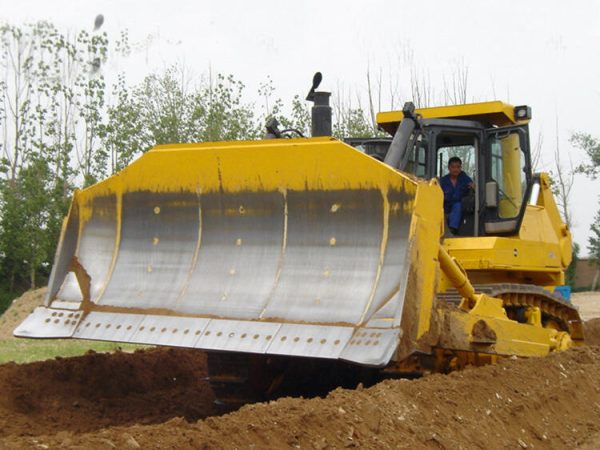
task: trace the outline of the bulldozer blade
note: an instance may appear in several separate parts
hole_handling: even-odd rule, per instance
[[[155,147],[119,173],[87,189],[76,192],[58,246],[45,305],[35,310],[14,332],[21,337],[66,337],[200,348],[210,350],[341,359],[372,366],[384,366],[393,355],[401,335],[401,318],[409,269],[409,234],[417,182],[332,137],[241,142],[170,145]]]

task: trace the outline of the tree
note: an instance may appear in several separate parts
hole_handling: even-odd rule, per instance
[[[348,108],[339,108],[336,121],[333,125],[333,135],[341,139],[346,138],[374,137],[378,134],[369,122],[365,113],[361,107],[355,108],[350,107]]]
[[[262,107],[262,115],[260,115],[256,124],[257,129],[256,135],[261,137],[264,133],[264,125],[268,119],[274,117],[279,121],[282,130],[287,129],[297,130],[305,136],[309,136],[311,131],[311,116],[307,102],[301,99],[300,95],[295,95],[292,100],[291,107],[291,111],[286,116],[286,108],[282,99],[274,97],[276,91],[272,81],[269,77],[266,82],[260,84],[258,92],[259,96],[264,100]]]
[[[149,148],[149,138],[146,133],[144,120],[139,114],[138,106],[130,89],[127,85],[123,74],[119,74],[117,83],[113,86],[113,95],[116,99],[115,103],[108,106],[104,123],[100,127],[99,133],[103,143],[103,156],[107,161],[107,169],[110,175],[121,170],[131,162],[135,155],[139,155]]]
[[[575,241],[572,247],[572,260],[571,262],[565,271],[565,283],[573,288],[575,287],[576,283],[577,267],[579,259],[580,247]]]
[[[585,153],[586,160],[577,167],[578,172],[583,173],[592,179],[596,179],[600,174],[600,140],[587,133],[578,132],[571,135],[570,142]],[[587,248],[590,253],[590,259],[596,263],[597,269],[596,276],[593,283],[592,289],[595,289],[600,271],[600,208],[596,214],[593,222],[590,226],[590,235],[588,239],[588,243]]]
[[[593,222],[590,227],[591,234],[589,238],[588,249],[590,253],[590,258],[598,264],[600,265],[600,209],[596,214]]]
[[[600,175],[600,140],[592,136],[588,133],[577,132],[572,134],[570,140],[571,144],[583,151],[588,159],[577,167],[578,171],[585,174],[593,179],[594,179]]]
[[[104,114],[104,79],[100,69],[108,51],[108,36],[104,33],[89,33],[83,30],[74,35],[64,34],[47,21],[19,27],[5,24],[0,27],[0,111],[2,157],[0,164],[0,275],[0,289],[13,290],[27,286],[34,287],[39,283],[39,276],[47,277],[63,217],[67,210],[70,196],[75,185],[85,186],[94,182],[106,172],[100,146],[99,133]]]
[[[137,86],[131,88],[127,86],[124,74],[120,75],[117,82],[113,87],[113,92],[116,102],[107,108],[106,119],[101,131],[105,154],[109,161],[112,173],[124,167],[135,157],[157,144],[253,139],[259,135],[255,121],[252,106],[243,102],[244,85],[232,76],[217,74],[214,80],[211,75],[207,82],[195,84],[184,67],[173,65],[163,73],[150,74]]]
[[[1,61],[3,72],[2,90],[4,119],[3,148],[4,153],[3,164],[9,168],[8,175],[9,179],[14,181],[23,158],[24,147],[26,143],[28,120],[32,111],[32,97],[33,85],[32,81],[33,59],[37,34],[35,29],[28,33],[15,26],[4,25],[0,27],[1,49]]]
[[[374,112],[372,104],[374,96],[379,96],[378,91],[374,92],[370,82],[370,75],[367,71],[368,98],[369,100],[369,114],[362,106],[361,96],[357,94],[354,97],[349,90],[345,92],[342,88],[338,87],[337,91],[333,97],[332,107],[333,113],[333,135],[338,138],[363,138],[373,137],[381,135],[374,120]]]
[[[534,143],[532,143],[531,156],[531,164],[533,172],[539,172],[542,161],[542,157],[543,141],[544,136],[541,130],[540,130]]]
[[[282,117],[282,126],[288,129],[292,128],[300,131],[303,135],[308,136],[311,130],[311,116],[306,101],[302,101],[299,95],[295,95],[292,101],[291,114],[289,118]]]
[[[256,139],[260,134],[257,129],[252,105],[243,102],[243,92],[246,86],[240,81],[235,79],[233,75],[217,74],[216,80],[210,80],[208,84],[195,95],[196,105],[195,111],[198,116],[204,113],[201,122],[202,127],[197,136],[197,141],[242,140]]]
[[[568,165],[563,164],[560,148],[558,119],[558,115],[556,118],[556,139],[554,153],[554,168],[550,170],[552,187],[552,191],[556,198],[558,207],[561,213],[563,220],[570,229],[573,224],[572,214],[569,207],[572,188],[574,184],[575,171],[570,154],[568,160]]]
[[[462,104],[467,103],[468,99],[469,68],[462,59],[456,63],[450,77],[449,81],[444,77],[443,81],[444,89],[444,104]]]

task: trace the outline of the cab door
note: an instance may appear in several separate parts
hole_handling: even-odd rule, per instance
[[[430,154],[429,169],[432,176],[442,180],[448,172],[448,163],[451,158],[456,157],[460,159],[463,172],[472,180],[474,188],[466,192],[461,202],[461,224],[455,237],[480,236],[480,226],[481,198],[479,189],[481,168],[480,156],[484,141],[483,129],[475,127],[460,127],[445,125],[445,126],[432,128],[429,138],[430,144]],[[445,210],[446,215],[450,212]]]
[[[485,235],[504,235],[517,233],[521,224],[531,189],[532,181],[530,152],[527,126],[513,126],[509,127],[493,128],[485,130],[484,173],[485,180],[484,191],[484,202],[483,226]]]

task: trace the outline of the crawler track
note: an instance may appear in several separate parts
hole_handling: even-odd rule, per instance
[[[484,284],[474,285],[476,292],[485,294],[502,300],[510,318],[519,321],[525,321],[522,312],[523,308],[532,306],[539,307],[542,312],[542,318],[544,326],[549,326],[551,322],[559,325],[561,331],[567,331],[573,340],[580,344],[583,340],[583,324],[576,307],[561,297],[538,286],[521,284],[501,283],[499,284]],[[453,289],[443,294],[438,294],[438,300],[442,300],[448,303],[460,304],[461,296],[457,291]]]

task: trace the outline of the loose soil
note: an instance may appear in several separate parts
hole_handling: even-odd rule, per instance
[[[20,365],[8,364],[0,365],[0,448],[106,448],[341,448],[346,447],[377,448],[598,448],[600,438],[600,318],[584,323],[588,345],[544,358],[506,359],[496,365],[469,369],[447,375],[432,375],[416,380],[386,380],[368,389],[335,390],[325,398],[284,398],[267,403],[248,405],[233,413],[221,415],[214,406],[214,398],[206,379],[206,357],[202,351],[167,348],[109,354],[90,353],[83,356]]]
[[[588,320],[596,317],[600,317],[600,291],[591,291],[587,292],[583,292],[573,293],[571,299],[572,301],[579,309],[580,314],[583,320]]]
[[[47,289],[45,288],[29,291],[28,291],[20,297],[16,298],[5,312],[0,317],[0,339],[4,339],[12,337],[13,330],[38,306],[39,306],[43,303],[43,299]]]

